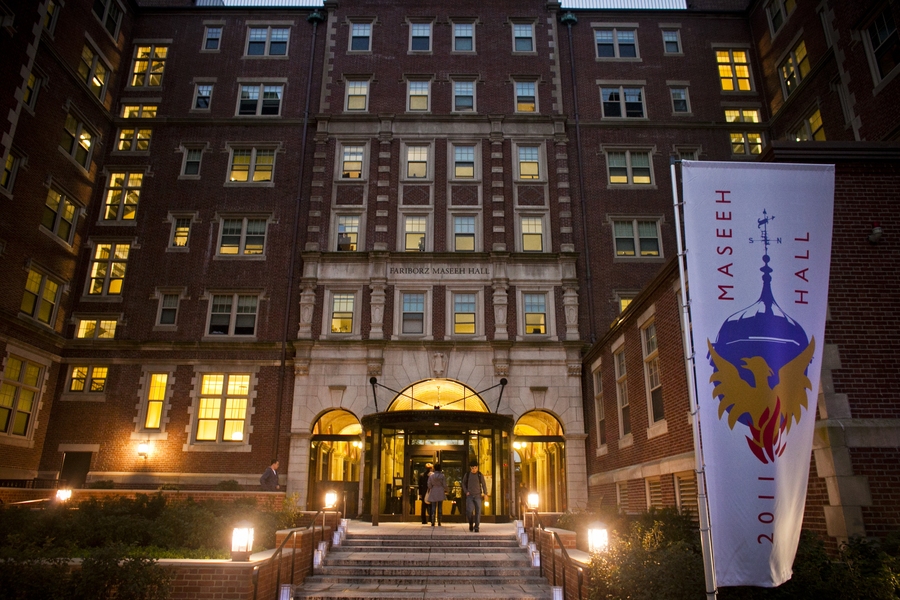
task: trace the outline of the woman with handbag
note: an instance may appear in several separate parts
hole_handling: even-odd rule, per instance
[[[441,527],[442,513],[442,504],[446,496],[446,480],[442,470],[442,464],[438,463],[433,466],[434,472],[428,477],[426,501],[430,502],[429,507],[429,518],[432,527],[435,526],[435,520],[437,520],[437,525]]]

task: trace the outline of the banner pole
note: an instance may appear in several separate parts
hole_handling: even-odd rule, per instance
[[[682,234],[681,211],[678,194],[675,163],[681,161],[671,157],[670,168],[674,214],[675,218],[682,311],[681,315],[682,333],[686,363],[686,369],[695,457],[695,467],[698,495],[698,511],[702,552],[703,558],[707,600],[715,600],[717,596],[717,589],[708,506],[705,482],[705,463],[703,458],[699,424],[699,408],[697,397],[695,375],[695,358],[690,330],[691,326],[687,285],[687,276],[685,268],[685,251]]]

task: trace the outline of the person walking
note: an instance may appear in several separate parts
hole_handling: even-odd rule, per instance
[[[442,515],[442,504],[446,496],[446,480],[442,470],[441,463],[434,464],[434,471],[428,478],[427,488],[428,490],[426,498],[429,502],[429,518],[433,528],[437,520],[437,525],[441,527]]]
[[[426,501],[426,497],[428,490],[428,480],[433,468],[432,463],[426,463],[425,468],[418,479],[418,495],[421,502],[421,521],[423,525],[428,524],[428,506]]]
[[[277,491],[279,488],[277,470],[279,467],[279,462],[277,459],[273,459],[269,467],[268,467],[260,478],[260,485],[264,491]]]
[[[469,531],[479,532],[483,500],[487,492],[487,488],[484,476],[479,472],[477,462],[473,461],[470,464],[470,471],[463,476],[462,487],[466,497],[466,513],[469,526]]]

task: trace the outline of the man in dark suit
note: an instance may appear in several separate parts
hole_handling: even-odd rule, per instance
[[[278,491],[279,488],[277,470],[279,467],[279,463],[278,459],[273,459],[269,467],[265,470],[264,474],[260,477],[260,485],[264,491]]]
[[[425,502],[425,498],[428,491],[428,478],[433,467],[433,463],[426,463],[424,471],[418,478],[418,495],[421,502],[421,517],[423,525],[428,523],[427,518],[427,511]]]

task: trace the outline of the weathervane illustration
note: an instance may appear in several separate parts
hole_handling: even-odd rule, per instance
[[[761,242],[764,248],[762,272],[762,292],[755,303],[729,316],[721,326],[715,342],[707,340],[710,362],[714,369],[709,381],[716,384],[711,397],[719,400],[718,413],[720,421],[726,413],[729,428],[733,430],[738,423],[749,428],[750,434],[746,438],[750,451],[764,464],[773,463],[786,449],[786,437],[794,422],[799,423],[804,409],[808,408],[807,390],[811,390],[811,383],[806,373],[815,352],[815,338],[810,340],[801,325],[785,313],[777,303],[772,292],[769,248],[772,243],[780,244],[781,240],[769,238],[768,225],[775,219],[764,211],[757,224],[761,232],[760,239],[750,239],[751,244]]]

